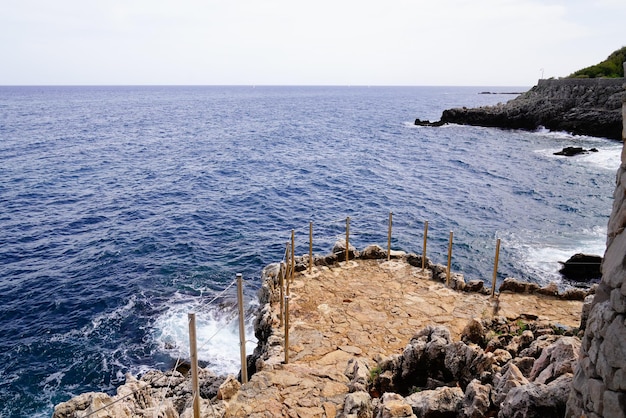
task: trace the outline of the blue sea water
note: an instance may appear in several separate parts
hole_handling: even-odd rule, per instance
[[[437,120],[444,108],[495,104],[515,97],[501,94],[481,95],[480,91],[525,91],[519,87],[0,87],[0,417],[50,416],[54,405],[84,391],[114,391],[126,374],[153,368],[167,369],[187,353],[187,312],[198,313],[200,358],[220,373],[238,372],[238,339],[234,305],[235,288],[228,288],[237,273],[244,273],[248,314],[251,318],[262,267],[282,259],[291,229],[295,229],[298,254],[308,252],[308,221],[314,221],[314,251],[324,255],[344,233],[346,216],[350,216],[351,242],[360,248],[372,243],[386,246],[388,213],[394,212],[392,248],[421,253],[424,221],[429,220],[428,256],[435,262],[446,263],[449,231],[454,231],[453,270],[464,273],[467,279],[491,279],[496,238],[502,239],[498,281],[512,276],[539,283],[560,282],[557,264],[577,252],[602,254],[621,144],[609,140],[542,131],[524,132],[452,125],[439,128],[413,126],[414,118]],[[569,145],[599,148],[599,152],[567,158],[551,154]]]

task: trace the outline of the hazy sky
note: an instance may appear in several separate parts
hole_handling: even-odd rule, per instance
[[[541,77],[561,77],[605,59],[610,53],[626,44],[626,1],[618,0],[288,0],[0,0],[0,85],[33,84],[217,84],[394,85],[493,85],[532,86]]]

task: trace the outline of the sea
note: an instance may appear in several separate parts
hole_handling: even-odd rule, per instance
[[[361,249],[372,243],[386,248],[390,211],[393,215],[391,249],[422,254],[424,223],[428,221],[427,256],[435,263],[446,264],[450,232],[453,232],[452,269],[470,279],[492,280],[496,241],[501,240],[497,282],[509,277],[545,284],[568,285],[558,272],[560,262],[579,252],[603,255],[621,142],[549,131],[526,132],[467,126],[418,127],[414,118],[438,120],[444,108],[492,105],[510,100],[530,86],[505,87],[245,86],[0,86],[0,417],[49,417],[55,405],[83,392],[102,391],[112,395],[128,373],[136,375],[154,368],[166,370],[189,358],[188,313],[197,314],[199,360],[219,375],[239,372],[239,345],[235,277],[243,274],[247,352],[256,346],[252,326],[263,267],[282,260],[293,229],[297,254],[308,254],[310,221],[313,224],[313,253],[327,255],[337,240],[345,240],[346,218],[350,216],[350,243]],[[568,145],[599,150],[571,158],[553,155]]]

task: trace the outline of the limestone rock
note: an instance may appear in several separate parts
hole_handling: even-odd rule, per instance
[[[528,381],[517,367],[512,363],[508,363],[502,370],[502,374],[496,379],[494,379],[495,386],[492,394],[494,406],[498,407],[503,402],[511,390],[528,384]]]
[[[578,358],[580,347],[580,339],[573,337],[562,337],[550,346],[544,348],[540,356],[535,362],[530,374],[530,380],[539,383],[548,383],[566,373],[573,373],[573,369]]]
[[[564,374],[549,384],[545,384],[534,382],[521,386],[513,388],[509,391],[501,406],[498,416],[500,418],[559,418],[564,416],[572,378],[572,374]]]
[[[377,245],[369,245],[360,253],[360,258],[365,259],[382,259],[386,258],[386,251],[381,247]],[[343,249],[345,252],[345,243]]]
[[[359,391],[348,394],[345,399],[343,411],[339,417],[346,418],[352,418],[371,417],[373,413],[372,399],[368,393],[363,391]]]
[[[333,255],[337,257],[337,261],[345,261],[346,248],[346,244],[345,240],[339,240],[335,242],[335,243],[331,251]],[[350,260],[359,257],[359,253],[353,245],[349,243],[348,255]]]
[[[481,384],[479,380],[473,379],[467,386],[462,403],[459,415],[464,418],[481,418],[486,416],[491,406],[491,386]]]
[[[481,322],[475,319],[471,319],[468,323],[463,330],[461,334],[461,340],[466,343],[483,344],[485,339],[485,329]]]
[[[415,393],[407,397],[406,401],[411,407],[415,415],[419,417],[455,417],[462,404],[464,398],[464,394],[461,388],[457,387],[441,387],[434,390],[427,390]]]
[[[513,278],[505,278],[505,279],[500,286],[499,291],[501,292],[506,291],[510,291],[516,293],[532,293],[540,288],[538,284],[534,283],[523,282]]]
[[[218,399],[223,400],[229,400],[235,396],[241,387],[240,383],[233,375],[229,375],[225,381],[221,385],[218,390],[217,395]]]
[[[381,398],[377,413],[375,418],[418,418],[413,413],[412,408],[402,396],[394,393],[385,393]]]

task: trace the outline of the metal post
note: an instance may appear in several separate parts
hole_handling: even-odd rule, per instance
[[[345,249],[346,253],[345,257],[346,265],[349,260],[349,230],[350,222],[350,218],[349,215],[346,219],[346,247]]]
[[[313,258],[313,223],[314,222],[310,221],[309,226],[309,274],[313,273],[312,272]]]
[[[285,296],[285,327],[284,334],[285,338],[284,345],[284,363],[287,364],[289,363],[289,295]]]
[[[498,267],[499,259],[500,243],[501,241],[498,237],[496,244],[496,250],[495,255],[494,268],[492,282],[492,287],[491,296],[493,297],[495,296],[495,292],[497,276]]]
[[[428,226],[428,221],[425,221],[424,226],[424,236],[423,245],[422,264],[422,269],[426,268],[425,267],[426,253],[427,242]]]
[[[393,214],[390,210],[389,214],[388,231],[388,246],[387,257],[387,261],[390,261],[391,253],[391,246],[392,226],[392,220]]]
[[[448,253],[447,272],[446,285],[449,286],[450,279],[451,273],[451,261],[452,255],[453,235],[453,231],[450,231],[449,242]]]
[[[245,321],[243,301],[243,286],[242,273],[237,274],[238,297],[239,319],[240,350],[241,358],[241,380],[243,385],[248,382],[247,366],[246,349],[245,342],[246,344],[245,333]]]
[[[198,362],[196,340],[196,332],[195,313],[188,313],[189,331],[190,349],[192,382],[193,410],[194,418],[200,418],[200,397],[198,373]]]

